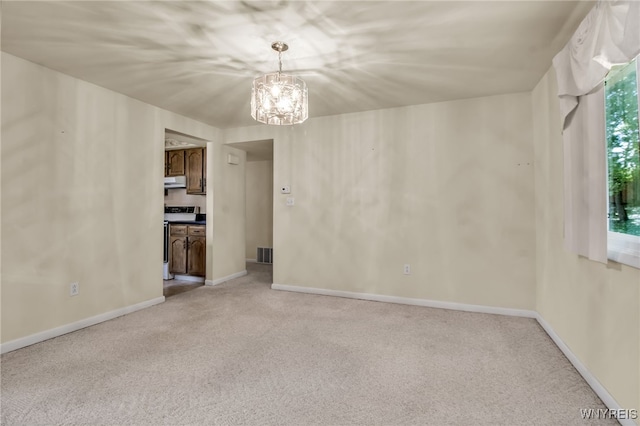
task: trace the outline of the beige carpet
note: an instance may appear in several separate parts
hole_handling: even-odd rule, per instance
[[[169,298],[166,303],[1,356],[1,417],[3,425],[70,424],[84,425],[219,424],[281,425],[342,424],[385,425],[536,425],[613,424],[617,422],[582,421],[579,409],[605,407],[534,320],[283,292],[270,290],[270,269],[262,265],[251,265],[250,275],[216,287],[203,287]]]

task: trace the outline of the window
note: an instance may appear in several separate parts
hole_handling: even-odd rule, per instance
[[[640,149],[638,81],[637,58],[629,63],[612,69],[605,80],[605,133],[607,144],[608,174],[608,226],[608,255],[610,259],[640,268]]]

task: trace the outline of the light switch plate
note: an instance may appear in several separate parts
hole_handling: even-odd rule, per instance
[[[285,185],[281,186],[280,192],[283,194],[289,194],[291,192],[290,187],[289,185]]]

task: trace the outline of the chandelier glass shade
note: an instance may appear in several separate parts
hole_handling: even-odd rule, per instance
[[[287,50],[288,46],[282,42],[274,42],[271,47],[279,53],[279,72],[270,73],[254,79],[252,87],[251,104],[251,116],[259,122],[271,125],[291,125],[304,122],[308,117],[308,92],[306,84],[301,78],[281,73],[282,67],[281,56],[282,52]]]

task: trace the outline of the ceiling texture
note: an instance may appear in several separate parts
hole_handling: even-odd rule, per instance
[[[283,71],[304,78],[309,88],[309,116],[314,117],[531,90],[547,70],[554,54],[561,49],[594,2],[580,1],[278,1],[1,1],[1,47],[3,51],[157,106],[221,128],[229,128],[257,124],[250,116],[251,81],[261,74],[278,70],[277,53],[270,49],[272,41],[281,40],[289,44],[289,50],[283,54]]]

